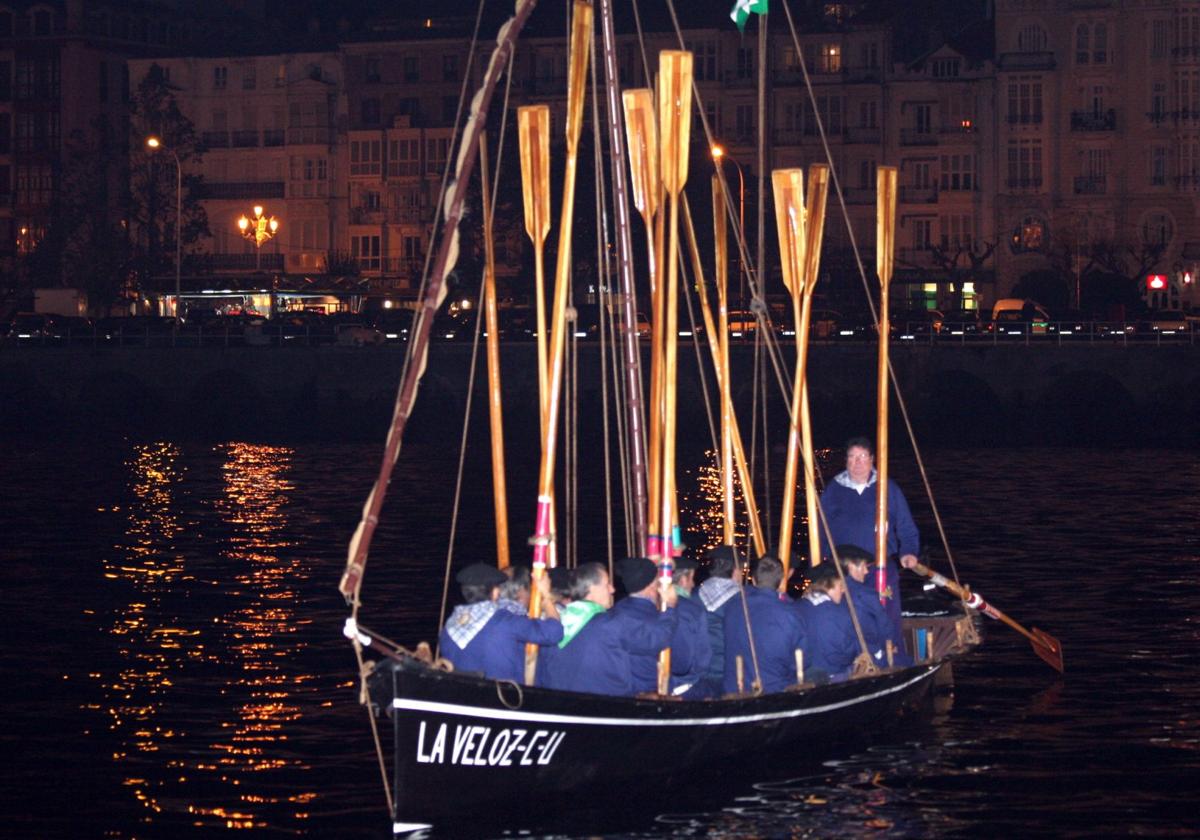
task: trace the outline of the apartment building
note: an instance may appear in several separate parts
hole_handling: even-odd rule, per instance
[[[1197,198],[1200,194],[1200,4],[1179,0],[1157,2],[1046,0],[1000,0],[995,9],[999,125],[996,204],[997,225],[1005,240],[996,257],[1001,286],[1009,286],[1028,272],[1066,264],[1075,271],[1078,288],[1107,252],[1123,256],[1126,267],[1168,274],[1170,283],[1156,303],[1174,306],[1191,302],[1194,265],[1200,256]]]

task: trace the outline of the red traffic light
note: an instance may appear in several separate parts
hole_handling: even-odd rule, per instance
[[[1146,276],[1146,287],[1150,290],[1161,290],[1166,288],[1167,282],[1166,276],[1161,274],[1150,274]]]

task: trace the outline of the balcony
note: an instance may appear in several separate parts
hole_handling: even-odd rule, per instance
[[[845,138],[847,143],[879,145],[882,141],[882,130],[878,127],[847,127],[845,130]]]
[[[246,182],[206,182],[201,184],[201,198],[212,200],[240,200],[281,199],[285,197],[285,183],[280,181]]]
[[[928,129],[906,128],[902,128],[900,140],[902,146],[917,146],[936,145],[938,141],[937,136]]]
[[[974,139],[978,136],[979,132],[977,123],[973,120],[963,120],[957,123],[949,123],[942,125],[939,129],[939,134],[945,137],[958,137]]]
[[[262,143],[264,147],[276,147],[283,146],[285,141],[284,130],[280,129],[268,129],[263,131]]]
[[[244,148],[257,147],[259,144],[259,136],[257,130],[241,130],[232,132],[232,148]]]
[[[204,146],[208,148],[228,148],[230,144],[230,136],[228,131],[209,131],[201,133],[201,141]]]
[[[853,67],[844,68],[843,71],[846,81],[857,83],[878,83],[882,81],[882,69],[877,66],[872,67],[868,66],[857,66]]]
[[[1051,70],[1056,67],[1053,51],[1043,51],[1041,52],[1026,52],[1004,53],[999,56],[999,69],[1003,71]]]
[[[1200,174],[1178,175],[1174,180],[1175,184],[1180,190],[1189,191],[1196,191],[1200,190]]]
[[[1101,112],[1093,111],[1072,111],[1071,116],[1071,131],[1113,131],[1116,127],[1116,114],[1114,109],[1110,109]]]
[[[331,133],[328,126],[311,126],[309,127],[293,127],[288,129],[287,139],[288,145],[304,145],[308,144],[315,145],[329,145]]]
[[[405,207],[401,208],[388,208],[386,211],[386,222],[393,224],[415,224],[433,220],[426,219],[421,209],[414,207]]]
[[[384,223],[385,214],[383,210],[378,208],[373,209],[362,207],[350,207],[349,219],[350,223],[356,225],[380,225]]]
[[[1009,190],[1020,191],[1036,191],[1041,190],[1043,183],[1043,179],[1039,177],[1035,178],[1022,178],[1014,179],[1012,178],[1006,179],[1005,185]]]
[[[938,192],[936,185],[928,186],[901,186],[899,196],[900,202],[908,204],[923,204],[936,203]]]
[[[1009,113],[1006,117],[1006,122],[1010,125],[1040,125],[1043,121],[1043,116],[1040,111],[1035,113]]]
[[[1105,177],[1082,176],[1074,178],[1074,193],[1077,195],[1104,195],[1107,191],[1107,183]]]
[[[896,261],[901,264],[912,267],[917,267],[926,268],[934,266],[933,254],[931,245],[926,247],[912,247],[898,248],[896,254]]]

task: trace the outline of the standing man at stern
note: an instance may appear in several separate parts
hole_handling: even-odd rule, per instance
[[[866,437],[854,437],[846,442],[846,469],[829,482],[820,500],[834,545],[847,544],[854,545],[875,556],[875,513],[878,488],[872,443]],[[900,565],[910,569],[917,563],[920,540],[919,533],[906,500],[898,485],[889,478],[887,490],[887,550],[886,583],[884,607],[893,628],[893,639],[901,638],[901,610],[899,586],[899,568],[894,559],[898,555]],[[821,537],[824,556],[830,556],[829,535],[822,530]]]

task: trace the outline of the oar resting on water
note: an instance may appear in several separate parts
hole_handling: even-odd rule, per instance
[[[910,568],[916,573],[928,578],[936,585],[947,590],[962,599],[966,605],[1006,624],[1029,639],[1036,654],[1060,673],[1064,672],[1063,658],[1061,643],[1054,637],[1035,627],[1029,630],[984,600],[981,596],[933,571],[920,563],[916,563]]]

